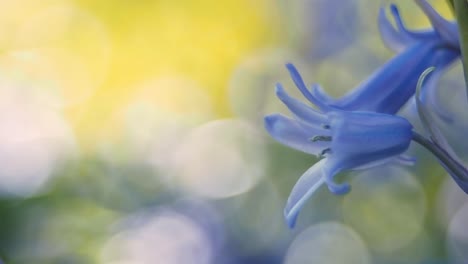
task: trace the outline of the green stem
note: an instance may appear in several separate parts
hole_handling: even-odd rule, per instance
[[[431,141],[418,133],[414,131],[413,132],[412,140],[416,142],[428,150],[436,157],[437,157],[442,166],[455,176],[461,179],[468,179],[468,172],[464,166],[455,160],[442,148],[435,144]]]
[[[468,172],[467,168],[456,160],[451,157],[449,153],[439,146],[428,139],[417,133],[417,132],[413,131],[413,135],[412,140],[418,143],[425,148],[431,152],[437,158],[439,162],[442,166],[452,177],[461,188],[464,192],[468,194]]]
[[[467,0],[450,0],[453,1],[455,13],[457,20],[459,28],[459,32],[461,49],[462,57],[464,71],[465,81],[465,85],[468,80],[468,68],[467,70],[468,64],[468,4]],[[466,85],[467,89],[468,91],[468,85]]]

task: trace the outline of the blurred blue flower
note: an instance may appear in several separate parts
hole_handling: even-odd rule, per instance
[[[306,42],[309,57],[313,61],[322,60],[342,50],[352,44],[358,37],[359,16],[358,11],[358,0],[315,0],[313,1],[306,1],[305,12],[307,12],[306,18],[307,34],[308,38]]]
[[[270,135],[281,143],[304,152],[325,157],[314,165],[302,175],[294,187],[288,200],[284,213],[289,226],[293,227],[299,212],[305,201],[325,182],[331,192],[337,194],[346,194],[350,189],[349,183],[339,184],[334,181],[335,175],[344,170],[369,168],[383,163],[405,152],[409,146],[412,136],[412,125],[404,118],[381,113],[344,111],[331,108],[322,102],[317,102],[320,108],[327,111],[320,112],[296,99],[289,96],[278,83],[276,91],[278,97],[289,109],[294,114],[295,120],[279,114],[265,116],[265,126]],[[288,68],[294,81],[299,89],[303,92],[306,97],[311,96],[300,76],[293,66],[289,63]]]
[[[432,29],[418,30],[408,30],[405,26],[402,20],[396,5],[390,5],[390,11],[396,23],[396,27],[395,29],[385,14],[385,9],[383,6],[380,10],[378,18],[378,24],[381,36],[386,46],[396,52],[400,52],[420,42],[438,42],[440,48],[451,48],[456,50],[460,49],[458,30],[458,27],[455,21],[447,21],[434,10],[426,0],[414,0],[426,15],[430,21],[433,27]]]
[[[456,23],[445,20],[424,0],[416,1],[431,21],[433,29],[418,31],[411,31],[406,29],[395,5],[391,5],[390,10],[394,17],[398,29],[395,29],[385,15],[385,8],[381,8],[378,21],[382,39],[388,47],[399,53],[380,68],[375,71],[371,76],[351,91],[340,98],[336,99],[329,96],[317,85],[313,87],[308,99],[314,103],[318,101],[323,102],[330,107],[350,111],[367,111],[391,114],[398,112],[403,105],[414,95],[419,76],[428,68],[434,66],[439,71],[443,71],[455,61],[460,55],[459,40]],[[427,93],[435,93],[434,89],[429,91]],[[422,97],[435,98],[429,95]],[[434,101],[435,106],[439,105]],[[432,76],[440,76],[436,74]]]
[[[415,99],[415,103],[421,123],[425,131],[430,136],[427,138],[413,131],[413,140],[423,146],[437,157],[439,162],[464,192],[468,194],[468,168],[464,165],[464,161],[458,157],[457,153],[453,149],[438,126],[427,103],[422,100],[421,96],[421,92],[433,86],[436,86],[434,79],[427,81],[429,74],[434,74],[434,68],[429,68],[422,74],[417,86],[417,89]],[[461,131],[467,131],[462,129]]]

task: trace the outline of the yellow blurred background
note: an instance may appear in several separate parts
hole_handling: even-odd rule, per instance
[[[74,1],[40,0],[19,0],[15,1],[1,1],[0,6],[0,44],[2,55],[1,71],[16,75],[20,78],[28,78],[31,83],[41,83],[42,89],[50,93],[50,99],[62,107],[84,146],[89,146],[118,108],[127,105],[142,84],[160,79],[179,78],[195,83],[202,91],[207,93],[217,114],[221,116],[229,115],[226,99],[227,82],[240,59],[260,48],[280,44],[279,34],[282,22],[278,14],[278,7],[267,0],[187,1],[160,0],[156,1],[106,1],[78,0]],[[179,93],[179,88],[164,86],[146,95],[156,97],[166,94]],[[156,104],[169,105],[177,110],[187,108],[182,102],[170,101],[166,98],[154,98]],[[190,98],[190,88],[182,96]]]
[[[325,15],[336,11],[323,0],[113,0],[0,0],[0,168],[0,263],[114,263],[107,258],[120,260],[119,248],[151,260],[165,257],[177,259],[182,251],[208,251],[207,263],[282,263],[284,255],[292,248],[302,258],[314,253],[328,263],[330,259],[349,260],[349,256],[364,256],[368,264],[375,255],[391,264],[396,258],[422,264],[429,253],[443,254],[441,238],[456,210],[446,205],[466,197],[429,155],[421,155],[421,166],[408,169],[373,171],[356,177],[356,190],[344,198],[330,195],[324,187],[302,212],[301,222],[295,231],[288,230],[281,214],[288,195],[299,176],[317,160],[313,157],[287,148],[273,141],[264,131],[262,119],[265,114],[287,111],[274,96],[274,84],[281,81],[294,96],[298,95],[283,64],[291,61],[300,69],[305,80],[321,83],[331,95],[344,94],[394,55],[383,44],[377,31],[376,18],[381,1],[357,0],[343,7],[340,23],[317,29]],[[396,0],[408,28],[428,27],[428,21],[412,1]],[[332,47],[326,58],[310,59],[310,49],[325,50],[336,35],[348,42]],[[323,255],[319,246],[330,241],[330,236],[343,246],[328,247],[338,251]],[[444,0],[433,0],[433,5],[446,17],[452,16]],[[142,225],[134,225],[134,218],[146,219]],[[346,221],[356,232],[340,223]],[[325,46],[316,44],[322,36]],[[437,199],[443,206],[434,205]]]

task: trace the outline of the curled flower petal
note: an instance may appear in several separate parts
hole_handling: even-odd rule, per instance
[[[290,75],[294,82],[297,87],[304,96],[307,99],[316,106],[323,111],[326,111],[331,110],[330,107],[319,100],[311,93],[305,84],[300,74],[293,64],[289,63],[286,66],[290,74]]]
[[[328,142],[311,142],[311,137],[318,135],[329,135],[330,131],[317,128],[286,117],[277,113],[276,115],[270,115],[265,117],[265,127],[271,136],[279,142],[287,146],[306,153],[316,155],[320,155],[323,149],[327,148],[329,144]]]
[[[399,26],[399,30],[395,29],[385,13],[385,7],[381,7],[379,11],[378,20],[378,25],[382,40],[387,47],[396,52],[400,52],[419,41],[420,40],[408,32],[404,26],[402,22],[397,8],[395,7],[392,8],[393,12],[392,13]]]
[[[424,91],[435,86],[437,78],[431,78],[430,79],[431,75],[436,75],[435,68],[428,68],[421,76],[418,82],[417,87],[418,88],[416,93],[415,100],[418,113],[423,127],[427,132],[429,134],[432,141],[447,152],[451,156],[455,158],[457,163],[464,163],[456,157],[458,157],[446,139],[443,134],[437,126],[432,114],[432,113],[428,107],[427,102],[429,100],[423,100],[421,95],[425,94]]]
[[[297,217],[301,209],[305,203],[318,189],[325,181],[322,172],[322,168],[325,162],[324,159],[316,163],[303,174],[296,183],[291,192],[287,201],[284,211],[284,215],[287,223],[290,228],[293,228],[295,225]]]
[[[312,86],[311,92],[312,94],[316,99],[329,105],[332,105],[335,100],[335,99],[331,97],[327,94],[326,93],[320,85],[316,84]]]
[[[439,35],[447,42],[451,44],[454,48],[459,48],[459,41],[458,28],[456,23],[450,22],[445,19],[437,13],[431,5],[425,0],[414,0],[418,5],[424,12],[429,19],[434,28]]]
[[[298,100],[289,96],[280,84],[277,84],[276,89],[276,95],[288,108],[298,119],[311,125],[315,125],[316,126],[325,123],[327,119],[326,116],[317,111]]]
[[[326,163],[322,169],[323,174],[327,185],[330,192],[337,195],[343,195],[349,192],[351,188],[349,184],[348,183],[344,183],[340,184],[336,183],[334,179],[337,174],[341,172],[343,168],[340,163],[336,162],[335,163],[336,159],[329,159]]]
[[[415,41],[429,40],[432,38],[437,37],[437,34],[433,31],[435,30],[427,30],[413,31],[406,28],[396,5],[392,4],[391,6],[390,4],[390,10],[393,17],[396,23],[397,27],[399,31],[404,37],[408,39],[412,39]]]
[[[419,96],[420,100],[431,107],[435,113],[444,120],[448,122],[452,122],[453,120],[450,113],[442,107],[442,103],[440,102],[439,97],[437,93],[437,83],[440,79],[444,71],[440,70],[442,68],[446,65],[446,63],[452,60],[455,58],[459,57],[459,52],[452,50],[437,50],[434,55],[438,57],[437,59],[438,63],[434,65],[434,71],[429,75],[426,78],[423,90],[422,88]]]
[[[390,22],[385,14],[385,8],[381,7],[379,11],[378,22],[379,30],[382,39],[385,45],[390,49],[396,52],[399,52],[405,49],[409,45],[414,42],[408,39],[397,31]]]
[[[429,43],[419,43],[412,46],[389,61],[375,72],[366,80],[357,87],[338,99],[333,99],[317,89],[312,92],[315,98],[325,99],[327,103],[337,109],[357,111],[371,111],[375,112],[393,114],[399,111],[402,106],[414,95],[417,81],[421,73],[430,66],[438,65],[438,71],[443,71],[460,56],[459,52],[449,49],[437,49],[438,43],[434,41]],[[407,69],[404,71],[400,70],[403,68]]]
[[[408,166],[412,166],[415,164],[416,158],[402,154],[402,155],[397,156],[395,157],[391,157],[367,163],[363,165],[353,168],[353,170],[365,170],[380,166],[387,164],[394,164]]]
[[[434,76],[437,77],[438,73],[435,71],[436,67],[432,67],[427,69],[422,73],[417,85],[417,89],[416,93],[415,100],[416,105],[419,116],[424,129],[428,132],[432,140],[441,145],[445,147],[449,148],[449,145],[442,133],[435,124],[436,122],[433,120],[431,111],[428,108],[427,104],[429,100],[422,98],[425,97],[433,97],[435,92],[434,89],[437,78],[430,78]]]
[[[392,15],[395,20],[398,30],[402,33],[408,34],[408,36],[410,32],[406,29],[406,26],[405,26],[398,9],[396,5],[395,4],[391,4],[390,6],[390,10]]]

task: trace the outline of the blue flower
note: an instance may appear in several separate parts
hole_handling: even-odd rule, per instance
[[[378,22],[382,37],[386,45],[399,53],[380,68],[376,70],[373,74],[354,89],[340,98],[331,98],[318,86],[314,86],[307,99],[315,102],[320,101],[332,108],[350,111],[367,111],[394,114],[414,95],[417,82],[423,71],[430,67],[436,67],[437,71],[445,71],[460,55],[459,39],[457,29],[457,25],[444,19],[424,0],[416,1],[431,21],[433,29],[418,31],[407,30],[404,26],[396,6],[392,5],[390,9],[396,22],[397,29],[395,29],[385,15],[385,9],[381,7]],[[291,64],[287,68],[296,75],[299,75]],[[426,91],[431,94],[436,91]],[[437,73],[432,76],[439,76]]]
[[[305,202],[324,182],[331,192],[337,194],[345,194],[351,189],[348,183],[337,184],[333,178],[342,171],[368,168],[385,162],[396,157],[406,151],[411,141],[412,135],[412,125],[404,118],[386,114],[360,111],[344,111],[331,108],[322,102],[317,102],[320,108],[328,110],[320,112],[287,94],[279,83],[276,92],[278,97],[289,109],[294,114],[295,120],[279,114],[265,116],[265,126],[270,135],[281,143],[304,152],[324,157],[303,174],[294,187],[288,200],[284,213],[289,226],[293,227],[299,212]],[[293,73],[291,74],[298,87],[306,97],[310,96],[300,76]]]
[[[455,21],[447,21],[434,10],[426,0],[414,0],[426,15],[430,21],[433,27],[432,29],[421,30],[417,31],[408,30],[405,26],[402,20],[397,7],[394,5],[390,5],[390,11],[396,23],[397,28],[394,27],[385,15],[385,8],[381,8],[379,13],[378,22],[379,29],[383,40],[387,47],[397,52],[403,51],[409,47],[420,42],[438,42],[441,47],[459,50],[460,48],[458,30],[458,26]]]

